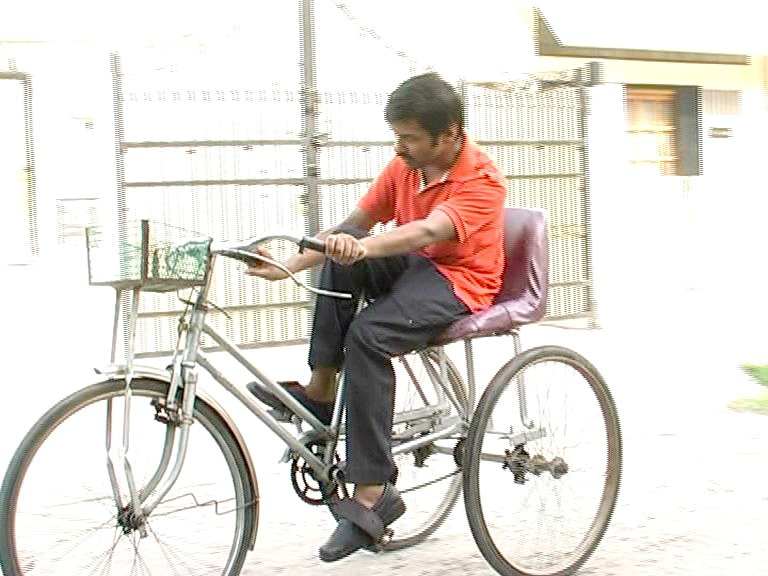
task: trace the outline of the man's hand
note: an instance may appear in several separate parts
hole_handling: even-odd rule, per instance
[[[338,264],[345,265],[351,265],[365,258],[367,254],[367,250],[360,240],[348,234],[342,233],[329,235],[325,240],[326,246],[326,255]]]
[[[249,265],[245,272],[247,275],[259,277],[268,280],[273,281],[282,280],[288,278],[288,274],[284,271],[273,265],[263,262],[255,262]],[[270,252],[263,248],[256,248],[254,252],[266,258],[275,259]]]

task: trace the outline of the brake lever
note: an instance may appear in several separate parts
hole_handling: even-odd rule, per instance
[[[230,249],[221,252],[222,255],[236,259],[245,263],[249,263],[255,260],[274,266],[287,274],[290,279],[297,285],[306,290],[318,295],[338,298],[343,299],[352,299],[352,294],[332,291],[312,287],[307,285],[300,280],[285,266],[281,263],[256,253],[240,249]]]

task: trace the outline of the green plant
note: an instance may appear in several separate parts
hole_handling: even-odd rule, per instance
[[[760,384],[768,387],[768,365],[741,364],[742,371],[743,370]]]
[[[751,412],[761,414],[768,415],[768,393],[762,393],[756,397],[739,399],[732,401],[729,405],[730,409],[741,412]],[[768,387],[768,365],[743,364],[739,367],[755,381],[762,386]]]
[[[729,408],[736,411],[745,412],[751,412],[761,414],[768,415],[768,394],[763,394],[757,397],[741,399],[732,401],[729,405]]]

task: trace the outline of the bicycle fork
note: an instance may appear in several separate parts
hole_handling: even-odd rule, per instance
[[[122,452],[121,456],[128,492],[128,503],[124,503],[121,495],[115,466],[112,456],[112,433],[114,410],[111,398],[107,402],[106,443],[108,473],[115,503],[118,511],[118,523],[126,534],[137,529],[142,538],[147,537],[146,520],[176,482],[183,467],[189,440],[189,431],[192,424],[197,380],[195,350],[205,315],[205,311],[197,308],[193,311],[187,334],[187,346],[181,363],[175,361],[168,393],[163,405],[156,405],[156,419],[166,424],[167,428],[162,455],[157,469],[151,479],[140,491],[137,487],[129,458],[130,422],[132,395],[131,387],[135,325],[138,309],[138,290],[134,290],[128,336],[129,341],[126,368],[122,441]],[[171,462],[177,433],[178,439],[175,461],[164,483],[160,481],[165,477]],[[178,390],[183,382],[183,393],[180,407],[176,399]],[[161,410],[165,411],[166,416],[160,416]]]
[[[129,446],[131,403],[132,394],[131,385],[136,322],[140,293],[140,288],[134,288],[132,292],[129,317],[126,362],[127,366],[122,438],[122,462],[129,493],[131,507],[124,506],[120,492],[117,476],[112,458],[112,429],[113,407],[111,398],[107,400],[106,444],[107,468],[114,499],[118,510],[118,521],[126,533],[134,528],[138,529],[142,538],[147,536],[141,509],[141,504],[132,469],[128,456]],[[119,310],[122,299],[122,290],[117,289],[116,293],[115,322],[113,330],[112,364],[115,360],[117,327]]]

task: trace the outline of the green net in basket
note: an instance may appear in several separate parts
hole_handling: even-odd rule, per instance
[[[144,220],[127,222],[123,229],[109,230],[103,227],[91,227],[86,230],[90,285],[105,285],[123,289],[138,288],[148,291],[162,292],[175,290],[203,284],[205,275],[211,239],[202,235],[165,224]]]

